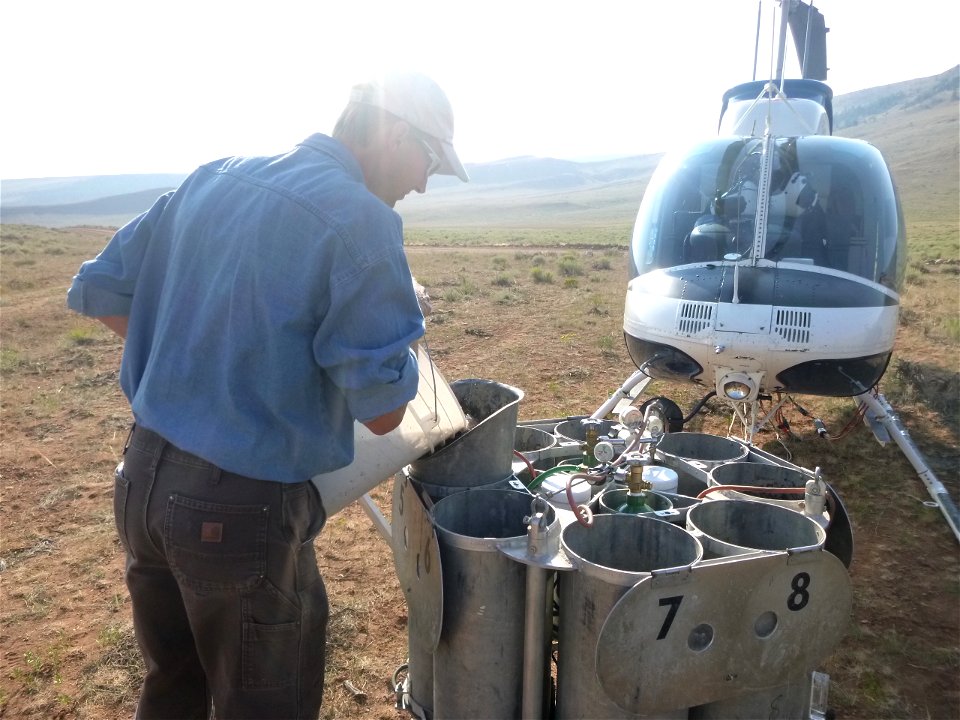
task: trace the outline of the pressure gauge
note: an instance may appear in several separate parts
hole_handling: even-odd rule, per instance
[[[621,424],[633,430],[635,430],[643,422],[643,414],[639,408],[631,405],[625,408],[619,412],[619,419]]]
[[[594,455],[597,461],[603,463],[610,463],[614,458],[616,453],[612,443],[606,440],[597,442],[594,449]]]

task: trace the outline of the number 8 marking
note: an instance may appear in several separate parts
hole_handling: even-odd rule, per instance
[[[787,604],[788,609],[792,611],[798,611],[804,608],[807,604],[809,600],[809,595],[808,588],[810,584],[810,575],[805,572],[800,572],[792,579],[791,588],[794,592],[788,597]]]

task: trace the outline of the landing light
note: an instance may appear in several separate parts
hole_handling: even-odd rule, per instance
[[[725,383],[723,387],[724,393],[729,399],[736,401],[740,401],[744,400],[750,396],[752,389],[748,384],[738,381],[732,381]]]
[[[750,402],[756,399],[759,386],[759,378],[753,377],[749,374],[744,372],[729,371],[719,376],[716,386],[718,393],[735,402]]]

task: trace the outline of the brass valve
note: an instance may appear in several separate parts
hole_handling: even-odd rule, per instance
[[[627,478],[628,491],[634,494],[647,491],[652,489],[652,484],[643,479],[643,471],[646,464],[641,461],[631,461],[629,474]]]

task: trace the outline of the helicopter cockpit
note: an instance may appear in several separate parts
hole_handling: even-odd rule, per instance
[[[816,266],[849,273],[896,290],[902,276],[905,258],[903,223],[895,187],[879,151],[869,143],[832,136],[774,138],[765,234],[757,260]],[[725,138],[705,142],[662,163],[652,178],[639,211],[632,240],[631,278],[656,269],[696,263],[752,259],[757,249],[756,230],[763,138]]]

